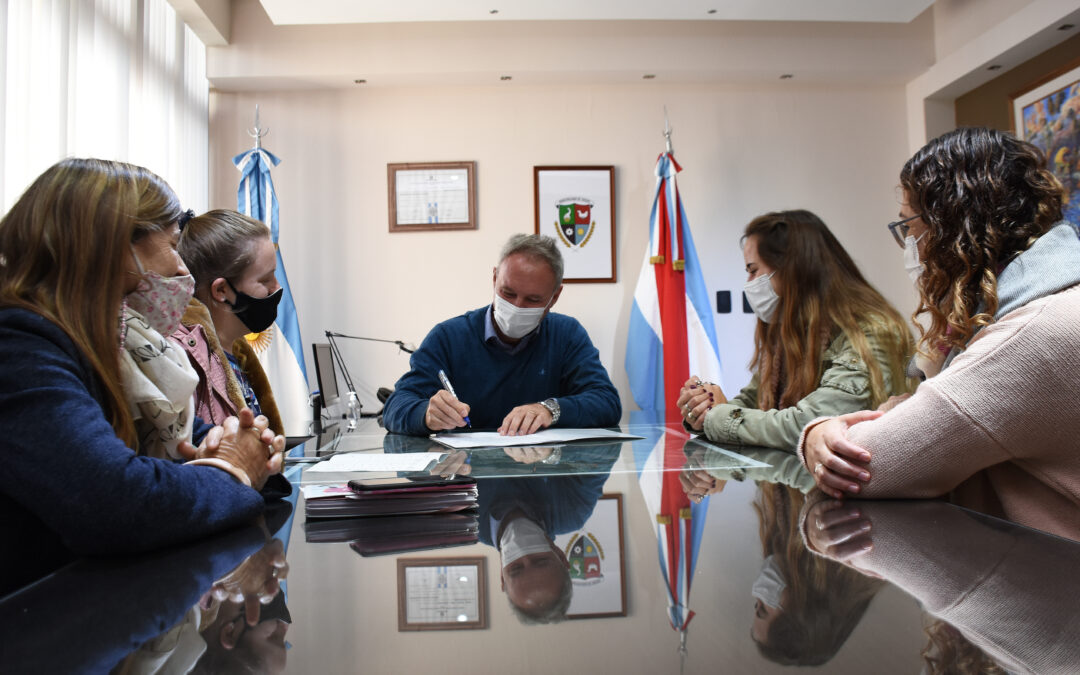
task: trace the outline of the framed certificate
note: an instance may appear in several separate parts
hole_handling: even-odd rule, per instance
[[[477,229],[475,186],[475,162],[442,162],[438,163],[408,163],[388,164],[389,232],[397,232],[468,229]]]
[[[486,559],[482,557],[462,557],[458,558],[401,558],[397,560],[398,616],[398,631],[478,629],[487,628],[486,599]]]

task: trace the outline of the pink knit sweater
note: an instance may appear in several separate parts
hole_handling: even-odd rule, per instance
[[[944,372],[922,383],[914,396],[879,419],[852,426],[847,437],[870,452],[871,480],[860,496],[871,498],[930,498],[952,493],[953,502],[1045,531],[1080,540],[1080,285],[1022,305],[982,331]],[[805,429],[799,444],[799,454],[804,462]]]

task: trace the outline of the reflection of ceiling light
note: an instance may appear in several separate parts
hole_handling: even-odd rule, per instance
[[[655,79],[657,75],[653,74],[644,74],[642,77],[647,80]]]
[[[468,582],[469,580],[470,579],[466,576],[460,576],[459,579],[460,582]],[[451,177],[455,180],[456,180],[460,177],[457,176],[456,176]]]
[[[510,75],[504,75],[500,76],[500,81],[508,81],[512,80],[512,76]]]
[[[1058,27],[1058,30],[1065,31],[1073,29],[1075,26],[1074,24],[1066,23]]]
[[[793,79],[795,75],[788,73],[780,75],[779,79],[784,80]]]
[[[990,71],[994,71],[999,70],[1003,67],[999,64],[995,64],[988,66],[987,70]]]
[[[462,614],[457,616],[457,621],[460,622],[465,622],[468,620],[466,615]]]
[[[355,79],[353,84],[366,84],[367,80],[365,79]]]

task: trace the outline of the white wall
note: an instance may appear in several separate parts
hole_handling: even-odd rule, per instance
[[[297,304],[305,343],[323,340],[324,329],[419,343],[433,323],[491,301],[491,269],[500,246],[511,233],[533,230],[532,166],[547,164],[612,164],[616,165],[618,284],[571,284],[560,298],[558,310],[578,317],[589,331],[620,392],[627,393],[624,359],[629,307],[646,245],[654,163],[663,146],[663,104],[669,107],[676,156],[685,169],[678,180],[710,292],[732,290],[737,312],[743,275],[738,236],[750,218],[772,209],[809,208],[824,217],[873,283],[907,315],[914,298],[902,269],[901,254],[883,227],[897,212],[894,188],[900,166],[906,158],[905,103],[903,87],[809,86],[780,81],[769,85],[622,85],[426,87],[211,93],[211,202],[214,207],[234,207],[237,175],[229,159],[248,145],[255,103],[261,104],[261,123],[272,131],[263,144],[283,160],[273,173],[281,204],[281,248]],[[391,235],[387,230],[387,162],[477,160],[479,230]],[[373,389],[391,385],[408,367],[406,357],[390,345],[351,342],[343,347],[367,409],[375,408]],[[745,384],[753,322],[750,315],[715,315],[725,370],[724,386],[732,392]]]

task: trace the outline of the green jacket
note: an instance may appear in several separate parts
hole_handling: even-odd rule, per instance
[[[758,391],[760,386],[759,376],[755,374],[751,382],[727,403],[715,406],[706,414],[703,429],[707,438],[715,443],[769,447],[795,452],[801,431],[806,424],[819,417],[834,416],[871,408],[873,403],[868,368],[845,335],[841,332],[822,353],[822,375],[818,387],[792,407],[764,411],[757,408]],[[906,381],[892,382],[888,356],[875,334],[866,332],[868,343],[881,371],[886,392],[891,396],[906,392]]]

